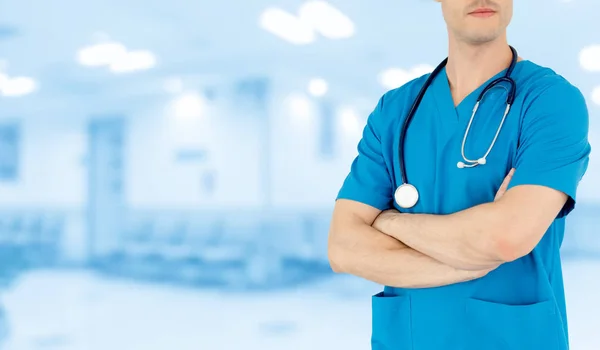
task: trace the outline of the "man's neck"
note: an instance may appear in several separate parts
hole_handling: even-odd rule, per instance
[[[449,43],[449,49],[448,62],[446,68],[448,78],[455,106],[457,105],[469,94],[491,78],[509,66],[512,58],[512,54],[505,37],[488,43],[477,45],[467,44],[450,38]]]

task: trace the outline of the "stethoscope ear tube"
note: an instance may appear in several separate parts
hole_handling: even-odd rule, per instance
[[[447,63],[448,57],[439,64],[429,76],[420,91],[412,105],[407,116],[404,121],[400,132],[399,139],[399,161],[402,183],[404,184],[408,184],[404,159],[404,147],[405,139],[408,127],[416,112],[427,89],[431,84],[433,80],[444,67]]]

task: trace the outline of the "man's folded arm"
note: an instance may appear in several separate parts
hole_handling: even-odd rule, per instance
[[[486,275],[494,266],[476,271],[466,271],[449,266],[411,248],[391,237],[377,230],[371,226],[374,221],[381,211],[368,205],[351,200],[339,199],[335,205],[329,236],[328,250],[329,260],[332,268],[335,272],[351,274],[383,285],[404,288],[423,288],[443,286],[476,279]]]
[[[384,213],[374,222],[376,228],[418,251],[457,269],[478,270],[496,267],[500,264],[513,261],[527,254],[533,250],[565,204],[567,197],[564,193],[543,186],[523,185],[508,190],[504,196],[497,201],[476,206],[450,215],[406,214],[390,211]]]

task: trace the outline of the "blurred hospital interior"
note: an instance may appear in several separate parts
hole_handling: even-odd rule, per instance
[[[432,70],[447,54],[446,27],[436,1],[186,0],[58,0],[54,1],[8,0],[0,2],[0,350],[132,350],[267,350],[368,349],[371,327],[370,297],[382,287],[353,277],[333,274],[327,260],[327,238],[334,199],[354,159],[367,116],[384,93]],[[588,171],[580,185],[576,210],[569,216],[562,251],[572,349],[597,350],[600,343],[597,322],[600,311],[600,159],[593,150],[600,145],[600,2],[589,0],[516,0],[509,40],[522,57],[558,71],[580,89],[588,102],[592,151]]]

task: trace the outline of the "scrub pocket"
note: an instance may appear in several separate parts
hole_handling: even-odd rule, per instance
[[[466,307],[468,327],[465,336],[468,341],[467,350],[566,350],[567,346],[564,342],[564,338],[559,335],[562,330],[559,316],[552,302],[546,301],[528,305],[510,305],[490,302],[474,299],[468,299]]]
[[[372,296],[372,325],[371,350],[412,350],[410,331],[410,300],[408,296],[387,296],[382,292]]]

